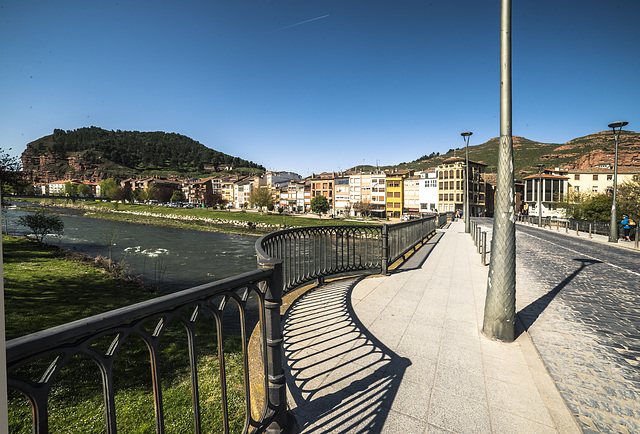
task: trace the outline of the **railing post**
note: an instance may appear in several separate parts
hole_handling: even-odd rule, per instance
[[[638,249],[639,245],[639,238],[638,240],[640,233],[640,228],[637,224],[636,226],[635,241],[635,248]]]
[[[487,232],[482,232],[482,265],[485,266],[486,266],[486,262],[487,242]]]
[[[273,273],[265,294],[265,316],[267,355],[268,390],[267,395],[269,406],[275,413],[275,417],[267,429],[267,433],[280,433],[285,430],[287,422],[286,381],[283,366],[283,338],[281,324],[280,307],[282,303],[282,296],[284,281],[282,260],[273,260],[260,265],[264,268],[273,268]]]
[[[389,252],[388,237],[388,225],[383,224],[381,234],[381,244],[382,242],[381,250],[382,248],[381,257],[382,257],[381,261],[382,269],[381,271],[383,275],[388,275],[388,256]]]
[[[589,226],[589,237],[591,240],[592,236],[592,223],[590,223]]]

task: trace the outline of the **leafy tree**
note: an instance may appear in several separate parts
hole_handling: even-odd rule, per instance
[[[175,203],[176,202],[182,202],[184,199],[183,194],[181,190],[175,190],[172,195],[170,201]]]
[[[312,198],[311,203],[310,202],[312,212],[316,213],[321,215],[327,212],[330,208],[328,200],[324,195],[319,195]]]
[[[612,197],[604,194],[600,194],[592,197],[585,202],[583,208],[584,214],[584,218],[588,220],[595,220],[606,221],[611,218]]]
[[[126,185],[125,187],[116,188],[114,200],[125,202],[125,201],[132,202],[133,192],[130,186]]]
[[[624,182],[617,187],[617,201],[620,205],[621,215],[625,213],[636,220],[640,220],[640,176],[634,175],[632,179]]]
[[[273,207],[273,200],[272,195],[270,189],[263,187],[255,189],[251,192],[249,199],[250,204],[255,207],[261,210],[265,207],[269,208],[269,206]]]
[[[64,191],[65,195],[68,199],[67,200],[67,204],[69,199],[70,198],[74,204],[78,193],[78,190],[77,185],[69,181],[66,181],[64,185]]]
[[[109,178],[104,180],[100,184],[100,192],[102,197],[106,197],[113,200],[115,199],[118,186],[114,179]]]
[[[149,184],[143,191],[144,194],[142,195],[143,199],[144,200],[148,201],[152,200],[156,200],[155,198],[156,196],[157,188],[154,184]]]
[[[77,193],[85,197],[88,197],[92,195],[92,190],[90,186],[85,184],[79,184],[77,187]]]
[[[33,233],[38,243],[42,243],[44,236],[51,234],[62,234],[64,229],[64,224],[62,220],[58,215],[52,214],[48,214],[44,211],[41,210],[34,213],[19,217],[19,223],[24,226],[28,227]]]
[[[4,201],[4,197],[7,193],[11,193],[17,189],[22,183],[22,166],[20,160],[16,157],[12,157],[2,149],[0,149],[0,179],[1,193]]]

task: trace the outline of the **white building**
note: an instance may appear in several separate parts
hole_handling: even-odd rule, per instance
[[[420,213],[434,213],[438,211],[437,207],[438,205],[438,190],[437,169],[432,170],[434,171],[420,173],[420,186],[419,191]]]

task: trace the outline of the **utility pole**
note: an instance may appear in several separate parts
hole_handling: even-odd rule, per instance
[[[483,332],[488,338],[501,341],[510,342],[515,339],[515,267],[516,257],[515,234],[515,207],[513,157],[512,126],[511,46],[511,0],[501,0],[500,62],[500,135],[496,201],[494,217],[490,267],[488,277],[483,327]]]

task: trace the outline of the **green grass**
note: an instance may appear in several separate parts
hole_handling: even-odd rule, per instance
[[[255,234],[259,235],[273,231],[283,227],[299,227],[322,226],[379,224],[379,220],[363,221],[357,221],[342,219],[323,219],[285,215],[276,213],[236,212],[196,208],[192,209],[117,203],[113,202],[77,201],[75,207],[83,210],[86,217],[164,226],[169,226],[189,229],[236,233]],[[49,205],[68,205],[66,199],[23,199],[34,202]],[[270,226],[266,228],[253,228],[233,226],[233,221],[250,223],[254,225],[264,224]],[[218,219],[216,223],[195,220],[189,221],[181,220],[170,216],[188,217],[212,219]],[[152,213],[152,216],[143,216],[119,212],[115,213],[110,211],[122,211]]]
[[[154,297],[134,283],[112,278],[94,267],[68,259],[56,248],[39,244],[30,240],[3,236],[6,320],[7,335],[9,339]],[[49,432],[80,433],[104,433],[104,412],[100,375],[94,362],[84,357],[76,356],[63,370],[54,383],[49,400]],[[148,350],[140,338],[128,337],[116,358],[114,367],[118,432],[155,433],[154,409]],[[193,428],[186,335],[182,324],[173,322],[166,325],[160,342],[161,352],[160,356],[165,424],[168,432],[190,432]],[[196,333],[201,406],[205,433],[220,431],[222,420],[215,328],[210,321],[199,321]],[[233,432],[241,431],[243,425],[245,404],[241,344],[239,337],[227,336],[224,345],[229,397],[229,406]],[[10,433],[31,433],[31,409],[26,399],[16,391],[10,390],[9,409]],[[37,380],[50,361],[46,360],[21,369],[21,373]],[[112,336],[95,343],[95,347],[105,349]],[[145,329],[153,328],[155,321],[145,325]]]

